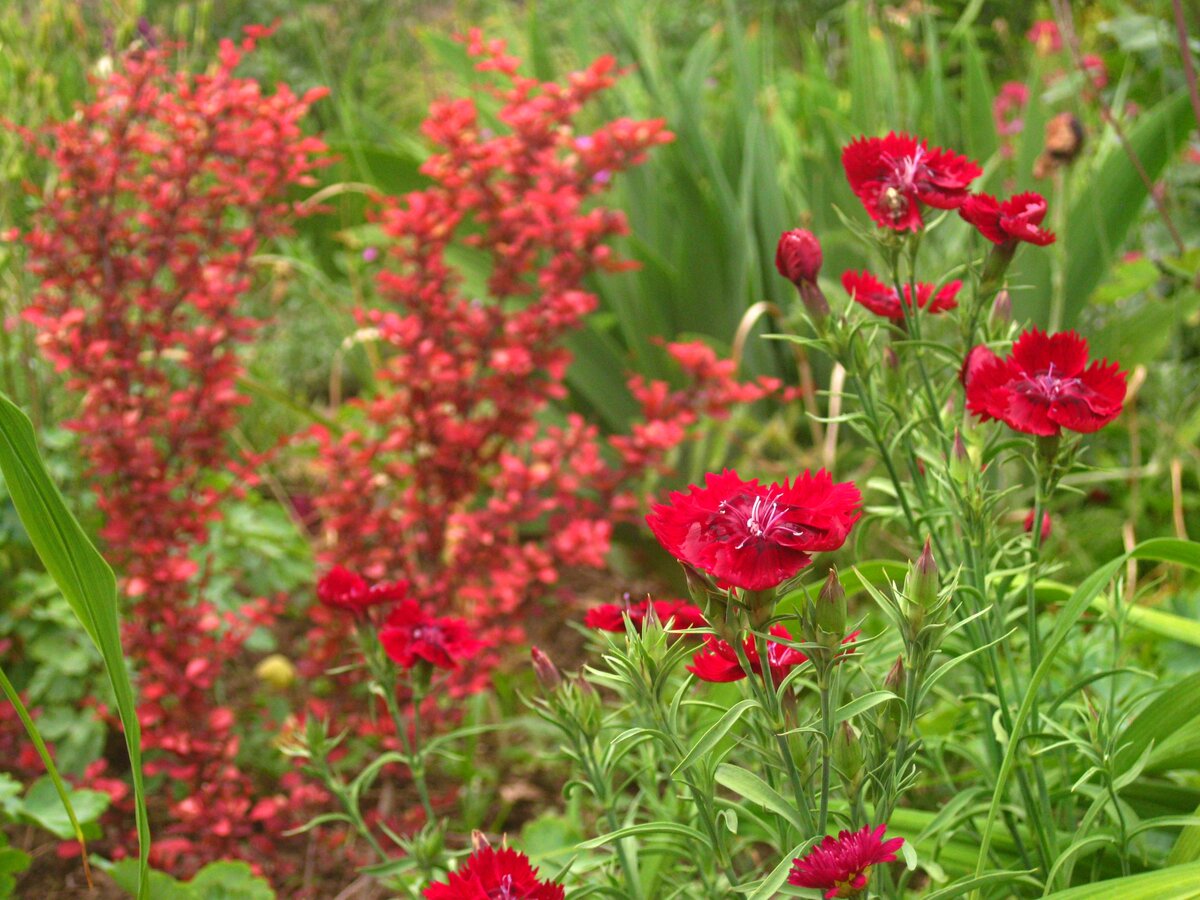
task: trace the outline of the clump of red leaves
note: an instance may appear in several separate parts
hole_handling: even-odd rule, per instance
[[[672,345],[669,350],[690,377],[684,389],[634,378],[631,385],[646,417],[630,434],[606,440],[577,414],[554,418],[552,403],[567,396],[564,379],[572,357],[562,342],[597,305],[583,281],[592,271],[624,268],[604,242],[627,231],[623,214],[591,201],[608,188],[612,175],[641,162],[650,148],[673,139],[661,120],[616,119],[582,135],[575,120],[586,102],[615,83],[614,60],[604,56],[560,85],[524,77],[502,41],[485,41],[474,31],[465,42],[499,107],[492,128],[472,98],[434,103],[422,130],[439,150],[422,167],[433,183],[425,190],[383,201],[378,218],[391,243],[376,284],[381,304],[355,311],[361,325],[375,331],[386,352],[371,395],[352,401],[347,430],[313,429],[324,488],[315,501],[327,531],[326,560],[377,578],[403,577],[410,582],[410,596],[432,609],[466,614],[479,636],[496,649],[520,641],[532,601],[558,591],[565,568],[603,566],[614,523],[628,519],[638,504],[628,488],[684,440],[701,415],[724,415],[734,403],[755,400],[778,388],[778,382],[738,383],[731,363],[698,344]],[[346,646],[334,612],[316,609],[308,663],[313,674],[340,657]],[[469,247],[487,261],[486,297],[475,294],[449,258],[456,245]],[[489,656],[464,674],[455,689],[469,691],[485,680]]]
[[[233,71],[266,30],[252,27],[240,45],[223,41],[217,64],[201,75],[173,71],[171,48],[135,49],[123,55],[111,75],[95,83],[96,99],[69,120],[48,125],[33,139],[51,164],[54,179],[27,239],[31,269],[41,278],[40,291],[25,316],[39,328],[39,345],[80,395],[79,412],[70,425],[78,434],[104,517],[102,537],[132,602],[124,624],[124,645],[139,671],[141,720],[148,776],[166,780],[156,826],[155,863],[185,876],[208,860],[254,854],[269,860],[285,807],[283,798],[255,798],[251,780],[236,766],[235,710],[217,703],[214,687],[254,626],[269,620],[265,603],[250,604],[240,616],[220,615],[202,596],[203,577],[193,556],[237,480],[213,475],[237,469],[238,455],[228,441],[241,405],[238,348],[252,340],[260,323],[241,312],[239,302],[251,284],[250,260],[262,244],[286,231],[293,208],[285,197],[296,185],[308,185],[326,150],[322,141],[303,135],[299,123],[323,89],[298,97],[284,85],[271,94]]]

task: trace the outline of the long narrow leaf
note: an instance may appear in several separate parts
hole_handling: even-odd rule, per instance
[[[114,695],[125,735],[134,786],[139,847],[139,900],[148,896],[148,860],[150,838],[141,761],[141,740],[133,689],[126,671],[119,630],[115,576],[69,511],[57,487],[52,482],[39,455],[31,422],[4,394],[0,392],[0,469],[15,507],[34,548],[101,655]]]

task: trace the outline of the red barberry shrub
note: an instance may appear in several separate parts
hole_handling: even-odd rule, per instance
[[[722,415],[736,402],[753,401],[778,388],[778,382],[738,383],[731,364],[700,344],[671,345],[670,350],[690,378],[682,389],[636,378],[630,383],[646,417],[629,434],[606,438],[580,416],[559,411],[571,358],[563,339],[581,327],[598,300],[584,286],[586,275],[624,267],[604,242],[627,229],[623,215],[596,202],[615,174],[641,161],[649,149],[672,139],[663,122],[617,119],[581,135],[576,117],[587,101],[614,84],[614,60],[605,56],[559,85],[524,77],[501,41],[485,41],[474,31],[465,40],[489,95],[499,106],[492,121],[473,98],[435,102],[422,130],[437,148],[422,168],[432,184],[424,190],[381,202],[377,218],[390,243],[376,282],[378,303],[355,310],[361,326],[377,336],[384,351],[372,390],[340,411],[342,431],[319,426],[301,438],[316,444],[316,473],[323,483],[314,500],[325,529],[324,559],[374,578],[405,578],[412,597],[430,609],[465,614],[494,652],[459,677],[455,691],[479,687],[497,653],[524,636],[523,622],[537,598],[565,594],[559,578],[566,568],[603,566],[614,523],[630,519],[638,504],[629,488],[635,479],[659,467],[702,415]],[[342,658],[347,618],[318,607],[309,639],[311,675]],[[475,282],[454,265],[465,252],[486,263]]]
[[[174,71],[171,48],[139,48],[123,54],[109,76],[95,83],[96,99],[66,121],[49,124],[32,138],[49,163],[53,177],[26,243],[40,289],[25,317],[39,329],[39,344],[80,398],[73,421],[104,518],[102,537],[131,602],[124,625],[124,645],[138,670],[147,775],[166,784],[154,796],[165,803],[156,815],[156,863],[184,876],[208,860],[256,853],[269,860],[286,803],[256,797],[249,777],[237,767],[236,711],[218,703],[215,687],[252,628],[272,618],[265,602],[250,604],[237,615],[220,613],[203,597],[204,574],[196,558],[224,499],[246,484],[236,477],[241,459],[229,440],[241,407],[239,348],[252,340],[260,323],[240,310],[240,301],[251,285],[251,257],[265,242],[287,231],[293,208],[287,193],[309,183],[326,150],[321,140],[303,135],[299,124],[321,89],[298,97],[284,85],[269,93],[234,70],[266,30],[255,27],[240,44],[222,41],[218,62],[201,75]]]

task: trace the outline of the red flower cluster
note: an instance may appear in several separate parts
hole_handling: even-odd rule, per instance
[[[656,618],[665,626],[669,621],[673,629],[706,628],[708,624],[699,608],[683,600],[652,600],[648,598],[635,603],[615,604],[603,604],[588,610],[585,617],[585,625],[590,628],[613,632],[624,632],[626,617],[639,632],[651,608]]]
[[[930,148],[924,140],[893,132],[882,138],[860,138],[843,148],[842,162],[851,187],[862,202],[869,216],[880,226],[899,231],[919,231],[924,225],[920,208],[922,204],[939,209],[956,209],[966,200],[969,183],[982,174],[982,169],[974,162],[956,153],[936,147]]]
[[[402,601],[407,594],[408,582],[398,581],[370,585],[360,576],[340,566],[335,566],[318,582],[316,590],[319,601],[331,608],[363,615],[370,607]]]
[[[498,107],[496,133],[483,125],[473,99],[436,102],[422,129],[437,151],[422,166],[430,187],[382,202],[376,213],[383,234],[371,302],[355,311],[361,325],[377,335],[383,352],[371,392],[339,409],[345,430],[318,428],[298,439],[316,446],[315,475],[323,489],[313,498],[326,541],[320,555],[372,578],[400,572],[408,582],[408,596],[426,608],[467,617],[473,638],[494,648],[520,643],[523,619],[534,601],[551,594],[568,597],[559,576],[567,567],[604,565],[614,522],[630,519],[637,504],[629,486],[648,471],[665,468],[667,452],[684,441],[703,416],[724,416],[735,403],[756,400],[779,387],[778,382],[738,383],[734,365],[701,344],[672,344],[666,349],[690,378],[685,387],[635,379],[630,386],[644,414],[629,434],[604,439],[577,414],[548,425],[550,404],[566,395],[565,376],[571,357],[563,341],[582,326],[597,300],[582,287],[596,270],[621,269],[606,242],[626,229],[625,219],[600,201],[613,180],[671,137],[661,121],[612,120],[580,136],[577,119],[586,104],[614,84],[614,61],[604,57],[559,85],[523,77],[502,44],[471,32],[465,43]],[[344,653],[348,618],[317,607],[302,672],[321,673]],[[483,687],[495,653],[483,651],[456,667],[449,683],[452,694]],[[452,262],[463,245],[487,265],[486,292],[467,285]],[[331,703],[348,707],[353,675]],[[321,714],[350,715],[330,706]]]
[[[1022,241],[1045,247],[1056,240],[1054,233],[1039,227],[1047,212],[1047,204],[1042,196],[1032,191],[1015,196],[1001,203],[987,193],[970,196],[959,209],[959,215],[966,221],[976,227],[983,236],[993,243],[1014,245]]]
[[[259,324],[238,307],[251,282],[251,260],[263,243],[286,231],[292,208],[286,196],[321,164],[325,145],[301,132],[300,122],[323,89],[298,97],[284,85],[271,94],[233,72],[255,40],[250,36],[239,45],[223,41],[218,64],[201,75],[172,71],[170,49],[133,50],[117,60],[112,74],[95,84],[97,98],[66,121],[49,124],[35,137],[55,176],[27,238],[31,269],[42,281],[25,317],[39,329],[39,344],[81,399],[70,427],[78,433],[104,519],[102,536],[132,603],[124,622],[124,645],[141,673],[140,714],[148,777],[169,779],[174,791],[160,795],[154,862],[184,876],[209,860],[253,854],[274,858],[280,830],[288,825],[286,804],[254,800],[254,787],[234,763],[238,746],[233,710],[218,703],[214,687],[252,629],[270,620],[262,602],[247,606],[240,616],[222,616],[204,599],[194,550],[204,545],[219,502],[233,490],[212,474],[233,468],[239,457],[227,438],[246,399],[238,392],[239,348],[252,339]]]
[[[973,348],[964,367],[967,408],[985,421],[998,418],[1016,431],[1043,436],[1058,435],[1062,429],[1085,433],[1097,431],[1121,414],[1126,390],[1126,376],[1115,363],[1111,364],[1104,360],[1088,365],[1088,344],[1075,332],[1050,334],[1034,329],[1022,334],[1013,346],[1011,356],[1002,359],[985,348]]]
[[[732,470],[706,475],[706,487],[691,486],[688,494],[672,492],[667,503],[654,505],[646,520],[659,541],[674,557],[735,587],[756,591],[774,588],[811,562],[811,553],[839,549],[859,515],[860,493],[852,482],[835,483],[823,468],[814,475],[806,472],[791,483],[759,485],[757,480],[743,481]]]
[[[435,617],[413,600],[406,600],[398,605],[388,617],[379,632],[379,638],[389,657],[404,669],[411,669],[422,660],[435,667],[448,670],[456,669],[459,663],[475,656],[482,647],[482,643],[474,639],[471,627],[461,618]]]
[[[842,279],[843,286],[852,299],[876,314],[901,323],[905,317],[904,309],[895,290],[886,286],[866,270],[860,273],[852,271],[844,272]],[[957,294],[963,284],[960,280],[954,280],[938,288],[928,283],[917,283],[916,307],[932,314],[955,308],[957,304]],[[903,285],[904,305],[913,310],[912,292],[909,285]]]
[[[796,859],[787,881],[791,885],[824,891],[826,900],[837,898],[856,898],[864,895],[868,884],[870,868],[875,865],[896,860],[896,851],[905,843],[903,838],[882,840],[887,827],[885,823],[873,829],[868,826],[857,832],[841,831],[836,839],[828,835],[804,857]]]
[[[450,873],[446,882],[433,883],[426,888],[423,895],[426,900],[564,900],[565,890],[559,883],[538,879],[538,870],[531,865],[527,856],[510,848],[495,850],[488,846],[475,851],[462,867]]]
[[[694,656],[691,664],[685,667],[703,681],[721,683],[737,681],[746,678],[747,674],[741,666],[735,649],[728,642],[711,635],[706,638],[705,647]],[[767,655],[773,683],[777,685],[795,668],[808,661],[808,657],[801,651],[776,641],[767,641]],[[760,675],[764,673],[755,635],[749,635],[744,639],[743,648],[753,673]],[[770,627],[769,634],[786,641],[794,639],[787,628],[781,624]],[[853,644],[861,632],[857,630],[843,638],[842,644]],[[852,654],[852,650],[841,651],[841,655]]]

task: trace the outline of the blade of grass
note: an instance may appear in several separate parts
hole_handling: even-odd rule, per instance
[[[71,514],[41,460],[30,420],[0,391],[0,468],[14,505],[36,551],[102,657],[124,731],[134,787],[139,848],[139,900],[148,897],[148,882],[150,837],[141,760],[140,726],[137,718],[134,694],[125,666],[118,621],[116,582],[112,571]]]

